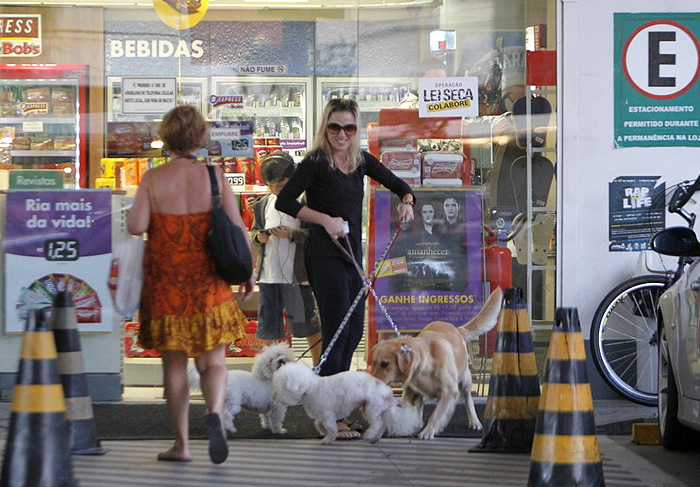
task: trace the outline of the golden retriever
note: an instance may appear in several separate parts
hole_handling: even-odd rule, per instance
[[[436,407],[424,429],[419,433],[418,438],[428,440],[443,430],[451,417],[460,392],[469,416],[469,428],[480,430],[482,426],[477,416],[471,394],[472,381],[466,342],[490,330],[496,325],[501,307],[502,292],[499,288],[492,292],[477,315],[464,326],[457,327],[450,323],[441,321],[430,322],[417,336],[390,339],[377,344],[373,351],[373,375],[385,383],[403,382],[402,406],[407,407],[415,407],[422,418],[423,397],[437,399]]]

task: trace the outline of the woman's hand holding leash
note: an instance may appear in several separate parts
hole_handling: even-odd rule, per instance
[[[327,220],[323,225],[325,229],[332,239],[337,239],[343,237],[346,233],[344,224],[344,220],[340,217],[331,217],[329,216]]]
[[[398,205],[398,211],[399,221],[405,223],[409,223],[414,220],[414,201],[411,195],[407,195],[407,200]]]

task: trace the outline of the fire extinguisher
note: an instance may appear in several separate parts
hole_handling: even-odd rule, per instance
[[[512,255],[510,250],[506,247],[498,246],[497,240],[495,232],[487,227],[485,227],[487,234],[485,241],[484,255],[485,261],[485,281],[489,282],[492,290],[499,287],[503,290],[512,286]],[[479,351],[482,356],[492,357],[494,352],[495,342],[497,334],[497,327],[495,327],[486,334],[479,337]]]

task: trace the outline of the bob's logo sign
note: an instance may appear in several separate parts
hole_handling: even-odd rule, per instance
[[[35,57],[40,55],[42,51],[41,36],[41,15],[20,15],[4,14],[0,16],[0,56],[5,57]]]

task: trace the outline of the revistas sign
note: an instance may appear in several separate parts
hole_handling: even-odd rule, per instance
[[[41,36],[41,15],[26,15],[2,14],[0,17],[0,37],[1,55],[4,57],[35,57],[40,55],[42,51]]]

